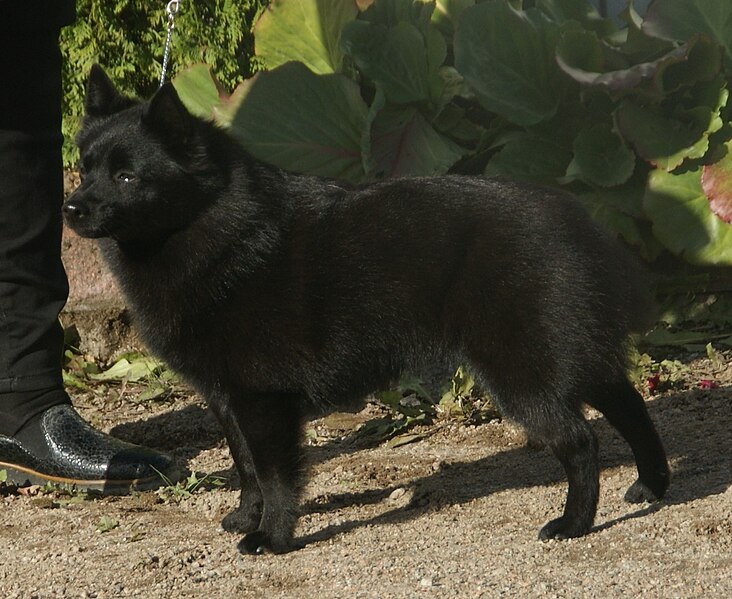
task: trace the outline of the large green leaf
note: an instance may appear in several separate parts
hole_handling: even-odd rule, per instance
[[[596,221],[608,230],[620,235],[628,244],[638,247],[642,256],[650,261],[655,260],[664,249],[651,233],[650,225],[647,221],[642,204],[647,182],[647,175],[635,176],[624,185],[608,189],[600,189],[588,192],[582,192],[575,195]]]
[[[732,265],[732,226],[724,222],[712,212],[701,185],[699,170],[676,175],[660,170],[655,170],[650,175],[647,189],[644,199],[644,210],[653,223],[653,233],[667,249],[693,263],[715,265]]]
[[[728,60],[732,60],[732,3],[728,0],[655,0],[649,7],[641,29],[648,35],[665,40],[683,41],[689,39],[696,33],[706,33],[713,37],[724,49]]]
[[[723,159],[714,164],[703,167],[702,182],[702,186],[705,194],[709,200],[711,210],[720,218],[728,224],[732,223],[732,141],[726,143],[727,153]]]
[[[179,72],[173,80],[173,84],[183,103],[191,113],[206,119],[212,119],[220,125],[227,126],[229,125],[237,109],[242,96],[242,88],[238,88],[230,95],[224,92],[219,83],[213,76],[208,65],[198,64]]]
[[[424,32],[429,26],[435,6],[434,0],[375,0],[371,6],[363,13],[362,17],[365,21],[390,27],[402,22],[412,24]]]
[[[303,62],[315,73],[323,74],[337,72],[341,69],[343,55],[340,46],[340,34],[345,24],[355,19],[358,12],[356,2],[352,0],[272,0],[259,19],[254,29],[256,55],[263,60],[266,67],[271,69],[292,60]]]
[[[544,13],[553,21],[557,23],[565,23],[571,21],[575,21],[582,24],[585,29],[592,31],[603,37],[609,36],[618,30],[611,19],[602,18],[596,9],[586,0],[536,0],[536,7]]]
[[[643,199],[647,185],[647,171],[643,171],[639,169],[629,181],[622,185],[607,189],[598,189],[588,192],[582,192],[578,194],[580,197],[603,203],[609,207],[633,218],[639,220],[647,220],[643,207]]]
[[[560,100],[556,82],[561,79],[554,58],[554,46],[558,28],[534,9],[530,13],[518,10],[503,0],[488,0],[462,11],[454,42],[455,65],[484,107],[519,125],[528,126],[549,118],[556,112]]]
[[[568,75],[583,85],[601,89],[615,98],[633,93],[661,98],[669,92],[696,82],[714,79],[721,67],[721,57],[719,49],[709,38],[698,35],[679,47],[672,49],[653,60],[632,65],[624,64],[625,58],[602,43],[593,32],[578,30],[568,30],[562,36],[557,46],[556,55],[559,67]]]
[[[669,171],[674,170],[686,159],[700,159],[709,151],[709,136],[720,129],[723,124],[720,114],[721,109],[725,104],[729,93],[723,86],[718,92],[718,99],[715,106],[700,106],[687,110],[678,110],[672,115],[664,114],[659,106],[645,106],[630,100],[623,101],[616,112],[617,126],[625,139],[632,143],[639,155],[654,165]]]
[[[707,36],[701,34],[692,37],[689,41],[684,44],[688,49],[683,59],[670,63],[665,70],[661,71],[661,89],[666,93],[671,92],[692,86],[700,82],[706,82],[715,79],[722,69],[722,54],[720,46]]]
[[[556,136],[551,136],[532,131],[518,133],[504,145],[502,149],[493,156],[487,165],[484,174],[488,176],[502,176],[518,180],[544,184],[553,184],[564,175],[572,158],[572,150],[561,143]]]
[[[88,373],[87,376],[92,379],[98,381],[120,381],[124,380],[129,381],[136,382],[154,375],[160,372],[161,367],[161,363],[154,358],[140,355],[138,356],[130,356],[129,360],[124,357],[118,360],[115,364],[105,371],[100,373]]]
[[[643,246],[643,236],[638,221],[609,203],[603,195],[592,191],[591,193],[583,194],[577,196],[578,201],[583,205],[594,220],[607,230],[617,233],[628,243],[635,246]]]
[[[222,98],[222,92],[211,73],[210,68],[203,64],[197,64],[178,73],[172,82],[182,102],[192,114],[205,118],[213,118],[214,107],[220,105]]]
[[[360,182],[364,175],[361,153],[361,137],[366,125],[368,108],[362,99],[357,84],[340,74],[314,75],[303,63],[291,62],[267,72],[261,72],[246,83],[241,103],[232,123],[231,132],[255,157],[285,169]]]
[[[700,158],[708,149],[708,139],[703,136],[704,128],[703,118],[683,120],[662,114],[657,106],[646,107],[632,101],[628,100],[621,103],[616,113],[618,127],[624,138],[632,144],[640,156],[652,164],[668,171],[674,170],[687,158]]]
[[[618,134],[607,125],[602,123],[598,123],[581,130],[573,144],[574,158],[568,169],[567,174],[569,178],[578,178],[588,183],[605,187],[612,187],[626,182],[632,176],[635,165],[635,156],[632,151],[627,148]]]
[[[438,70],[445,58],[446,48],[442,36],[435,29],[426,29],[424,34],[416,25],[402,21],[391,26],[359,20],[349,24],[343,31],[342,41],[344,50],[353,57],[358,67],[381,88],[389,101],[400,104],[433,100],[438,100],[443,88],[443,84]]]
[[[413,107],[398,107],[388,105],[377,113],[371,128],[371,151],[373,163],[373,175],[378,176],[433,175],[444,174],[462,156],[464,150],[434,130],[418,110]]]
[[[432,15],[432,21],[440,30],[444,34],[449,37],[453,35],[457,25],[461,13],[467,8],[475,4],[477,0],[436,0],[435,9]]]
[[[661,55],[666,53],[674,47],[670,41],[650,37],[642,32],[642,25],[643,19],[635,9],[631,0],[627,7],[620,15],[627,25],[626,32],[626,38],[621,47],[623,54],[629,58],[630,62],[634,64],[651,61]]]

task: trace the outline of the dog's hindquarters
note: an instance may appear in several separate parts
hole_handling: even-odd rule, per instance
[[[582,402],[596,407],[632,446],[640,477],[625,496],[631,501],[660,499],[668,484],[668,469],[663,448],[642,399],[626,378],[628,336],[640,314],[645,312],[632,263],[620,248],[596,229],[577,205],[561,199],[549,209],[534,215],[544,220],[528,224],[519,222],[520,230],[490,238],[475,238],[455,292],[448,299],[446,330],[457,332],[452,336],[484,385],[493,393],[504,414],[524,426],[531,437],[549,447],[565,468],[570,486],[563,516],[548,523],[540,532],[540,538],[564,538],[582,535],[592,527],[599,491],[599,475],[597,439],[580,411]],[[514,242],[515,235],[524,236],[522,243]],[[463,321],[464,314],[470,314],[470,321]]]

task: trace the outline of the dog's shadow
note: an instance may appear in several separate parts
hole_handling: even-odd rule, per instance
[[[120,424],[110,430],[112,435],[124,441],[147,446],[174,454],[178,462],[188,461],[206,449],[223,446],[225,439],[222,430],[211,411],[202,405],[192,404],[180,409],[162,413],[148,419]]]
[[[408,503],[364,520],[353,520],[326,527],[297,541],[302,545],[326,540],[359,527],[404,522],[443,507],[463,504],[499,491],[567,482],[566,477],[557,460],[547,450],[524,447],[510,449],[484,459],[442,465],[436,472],[407,484],[357,493],[347,493],[329,496],[323,501],[317,500],[303,505],[303,512],[324,512],[347,506],[374,504],[386,501],[397,488],[403,487],[412,493]],[[732,412],[729,408],[732,388],[709,391],[694,390],[659,398],[647,405],[663,439],[672,467],[672,478],[669,490],[662,502],[637,506],[628,503],[628,514],[595,525],[593,532],[604,530],[628,520],[641,517],[669,505],[680,504],[724,492],[732,483],[732,453],[724,449],[729,446],[729,432],[732,428]],[[599,438],[602,469],[635,463],[628,446],[604,419],[600,418],[592,423]]]
[[[438,510],[445,506],[460,505],[502,490],[544,486],[567,481],[565,475],[557,460],[546,450],[526,446],[506,450],[490,457],[473,461],[445,463],[435,472],[406,484],[360,492],[329,495],[302,505],[303,513],[326,512],[345,507],[384,502],[398,488],[406,489],[412,498],[406,503],[373,517],[330,525],[296,541],[301,545],[323,541],[359,527],[408,521],[426,512]],[[692,390],[655,399],[648,406],[672,464],[672,480],[668,493],[661,503],[635,508],[630,505],[628,514],[597,525],[593,530],[602,530],[628,519],[639,517],[668,505],[680,504],[723,492],[732,484],[732,454],[729,450],[729,432],[732,428],[732,412],[729,408],[732,387],[712,390]],[[115,435],[130,441],[178,451],[187,460],[204,449],[224,444],[222,431],[209,411],[199,406],[189,406],[181,410],[163,414],[147,421],[121,425],[112,430]],[[600,441],[601,469],[635,463],[629,447],[602,417],[592,422]],[[314,463],[324,461],[339,453],[359,451],[369,446],[368,442],[353,443],[346,440],[307,449],[307,462]],[[235,470],[221,473],[230,480],[229,488],[238,488]],[[181,447],[180,438],[187,439],[185,447]]]

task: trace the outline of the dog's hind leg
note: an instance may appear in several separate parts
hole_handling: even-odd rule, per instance
[[[526,366],[519,368],[512,361],[512,356],[527,356],[532,347],[508,347],[490,354],[475,343],[469,362],[478,379],[491,393],[505,416],[523,426],[531,439],[549,448],[563,466],[568,480],[567,496],[562,516],[547,523],[539,532],[539,539],[570,538],[587,534],[593,524],[599,497],[599,473],[598,442],[593,430],[582,414],[580,396],[571,383],[561,380],[544,366],[546,359],[541,356],[525,358]]]
[[[299,443],[302,417],[302,396],[290,393],[268,393],[264,394],[250,394],[237,399],[233,407],[237,415],[237,421],[246,443],[262,497],[262,513],[258,528],[246,534],[237,546],[241,553],[258,554],[268,551],[283,553],[293,549],[292,535],[297,518],[297,501],[301,476]]]
[[[522,425],[531,439],[548,447],[561,463],[568,479],[568,489],[563,515],[547,523],[539,532],[539,538],[543,540],[555,538],[561,539],[581,536],[588,532],[593,524],[599,496],[599,475],[598,442],[593,430],[582,414],[580,408],[581,402],[547,389],[552,389],[550,384],[531,384],[526,380],[508,385],[506,380],[502,380],[503,386],[489,385],[504,415]]]
[[[540,420],[536,419],[536,412],[521,420],[531,438],[544,443],[560,461],[566,473],[568,481],[568,490],[563,515],[545,524],[539,532],[539,538],[543,540],[555,538],[561,539],[581,536],[587,533],[593,525],[599,494],[599,474],[598,445],[596,437],[590,426],[579,411],[564,405],[555,407],[550,404]]]
[[[628,380],[623,377],[615,383],[606,385],[596,385],[587,395],[585,402],[602,413],[608,421],[622,436],[630,446],[635,458],[638,474],[638,478],[626,492],[625,499],[630,502],[655,501],[662,498],[669,484],[670,475],[667,459],[662,443],[649,415],[643,398]]]
[[[241,488],[239,506],[224,517],[221,524],[226,532],[246,533],[256,530],[259,526],[262,514],[262,494],[257,480],[252,457],[244,437],[232,408],[232,399],[224,394],[208,398],[208,404],[217,418],[223,430],[240,479]]]

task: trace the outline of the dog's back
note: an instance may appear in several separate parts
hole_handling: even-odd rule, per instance
[[[638,315],[644,312],[630,260],[616,244],[597,229],[574,200],[554,191],[503,182],[459,177],[394,180],[361,189],[338,188],[333,183],[309,180],[306,192],[298,189],[299,177],[279,180],[282,215],[277,216],[277,251],[269,247],[255,270],[237,277],[246,283],[228,290],[228,299],[205,296],[213,292],[206,284],[192,286],[188,295],[204,294],[199,305],[216,304],[209,318],[197,307],[201,327],[214,332],[215,341],[226,340],[231,362],[229,370],[251,385],[266,385],[280,379],[287,388],[303,391],[309,400],[324,408],[340,397],[364,396],[427,354],[482,362],[481,374],[493,373],[486,382],[494,386],[502,379],[526,379],[527,364],[535,364],[543,386],[561,388],[621,375],[625,366],[625,341]],[[247,225],[245,211],[236,225],[237,206],[248,199],[230,198],[232,209],[220,211],[226,222],[212,223],[209,233],[195,232],[197,238],[215,237],[236,256],[247,253],[247,240],[236,237]],[[207,281],[236,279],[236,273],[217,272],[221,268],[248,270],[252,263],[230,261],[205,268]],[[198,347],[208,355],[220,354],[212,348]]]

